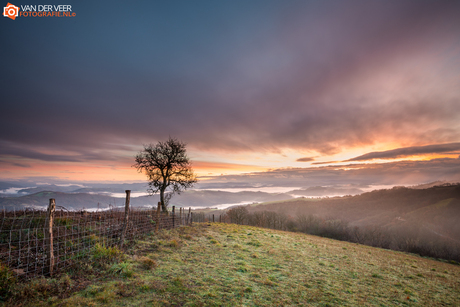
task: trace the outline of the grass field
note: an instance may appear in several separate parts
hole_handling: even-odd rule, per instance
[[[194,226],[165,231],[141,241],[126,255],[120,255],[117,251],[102,248],[94,253],[93,261],[113,256],[118,261],[109,261],[102,265],[87,268],[86,282],[77,283],[76,277],[71,274],[62,276],[57,280],[42,280],[28,286],[29,295],[13,304],[28,306],[217,306],[460,306],[460,266],[402,253],[302,234],[229,224],[201,223]],[[73,291],[53,291],[51,284],[61,288],[66,287]]]

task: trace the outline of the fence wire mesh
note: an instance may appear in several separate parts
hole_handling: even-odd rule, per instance
[[[92,212],[78,211],[79,212],[62,210],[55,211],[52,226],[52,241],[49,237],[50,228],[49,217],[47,211],[36,210],[8,211],[1,211],[0,234],[0,263],[10,268],[14,275],[24,278],[31,278],[37,276],[50,274],[50,261],[54,261],[53,272],[59,272],[74,264],[77,260],[87,256],[96,243],[106,247],[120,246],[122,233],[125,226],[125,211],[113,209],[105,211]],[[130,208],[124,241],[128,241],[140,238],[146,234],[159,229],[170,229],[182,225],[188,225],[191,221],[191,214],[181,214],[162,213],[158,214],[157,210],[136,208]]]

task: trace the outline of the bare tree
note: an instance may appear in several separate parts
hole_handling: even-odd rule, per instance
[[[242,206],[237,206],[239,207],[235,207],[228,210],[226,214],[228,215],[231,221],[231,223],[241,224],[245,223],[244,222],[247,218],[249,213],[246,207]]]
[[[265,216],[264,212],[254,212],[252,215],[252,219],[253,225],[260,227],[264,227],[265,225]]]
[[[148,192],[152,195],[160,191],[160,199],[163,212],[167,211],[167,207],[170,199],[175,193],[179,194],[182,191],[193,186],[197,181],[196,176],[192,170],[190,161],[186,153],[186,144],[170,137],[166,142],[159,142],[154,145],[144,145],[144,150],[140,151],[136,156],[134,166],[139,172],[147,174],[149,187]],[[168,190],[170,192],[165,195]]]

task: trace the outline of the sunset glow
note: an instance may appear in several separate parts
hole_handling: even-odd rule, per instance
[[[334,169],[359,169],[376,175],[369,184],[388,183],[389,178],[407,178],[407,184],[460,178],[460,109],[460,3],[453,1],[426,2],[414,1],[280,1],[182,2],[178,5],[152,0],[140,8],[112,5],[111,14],[101,14],[102,8],[83,3],[72,3],[73,18],[2,18],[2,87],[0,149],[0,181],[28,180],[47,182],[123,182],[144,181],[146,176],[133,169],[134,157],[143,145],[164,140],[171,136],[185,142],[196,173],[203,180],[223,180],[229,176],[263,176],[280,172],[330,172]],[[410,169],[427,166],[426,174],[417,178],[414,173],[400,174],[406,162]],[[380,171],[384,164],[401,175]]]

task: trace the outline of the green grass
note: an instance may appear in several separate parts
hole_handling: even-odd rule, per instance
[[[253,227],[214,223],[203,223],[168,231],[163,231],[140,242],[118,261],[110,265],[78,291],[64,294],[53,292],[47,297],[37,297],[19,301],[9,302],[8,306],[20,305],[25,306],[214,306],[438,306],[458,306],[460,299],[460,266],[406,254],[297,233],[293,233]],[[113,253],[97,250],[96,255]],[[72,283],[66,280],[59,283]]]

